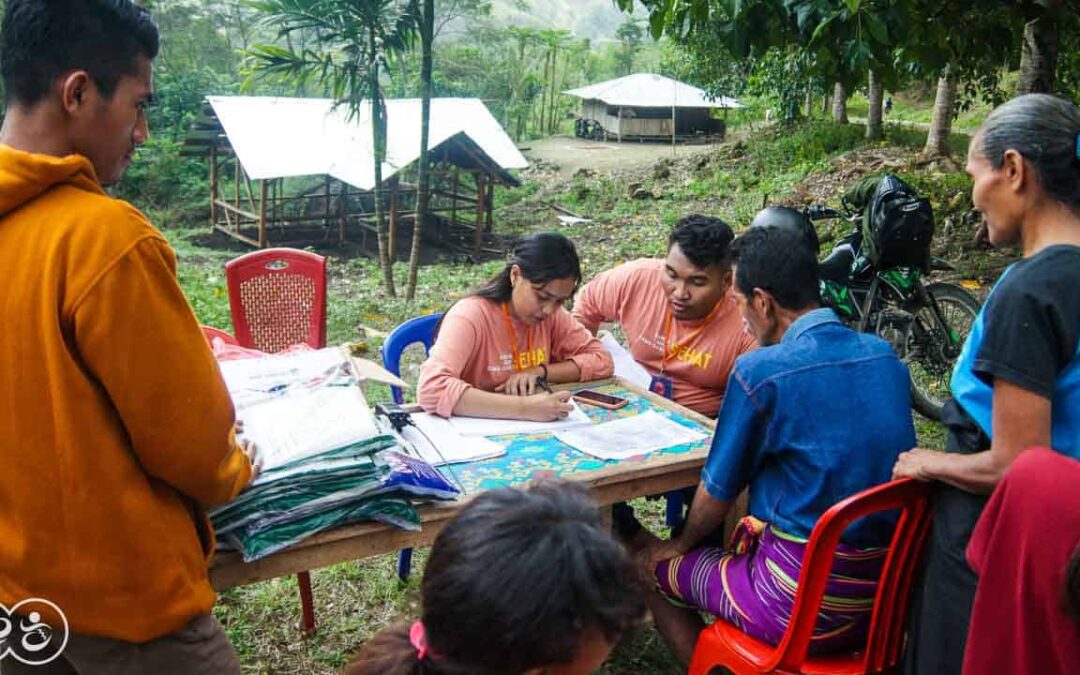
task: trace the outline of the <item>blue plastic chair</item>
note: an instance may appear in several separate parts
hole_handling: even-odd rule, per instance
[[[685,501],[683,492],[680,490],[673,490],[665,494],[666,502],[666,515],[665,520],[668,527],[673,528],[679,525],[682,521],[684,517],[684,511]]]
[[[667,527],[673,529],[682,523],[684,516],[685,499],[683,490],[673,490],[665,494],[666,507],[665,514],[665,520]]]
[[[383,364],[388,371],[400,377],[400,360],[405,349],[412,344],[423,343],[426,353],[430,350],[435,338],[435,329],[442,317],[440,313],[411,318],[398,326],[387,336],[382,349]],[[399,551],[397,574],[402,581],[408,581],[411,569],[412,548]],[[403,403],[403,393],[399,387],[391,387],[393,401],[398,404]]]

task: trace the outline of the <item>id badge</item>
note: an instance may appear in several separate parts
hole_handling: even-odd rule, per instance
[[[649,386],[650,391],[663,397],[669,399],[673,399],[673,379],[662,375],[653,375]]]

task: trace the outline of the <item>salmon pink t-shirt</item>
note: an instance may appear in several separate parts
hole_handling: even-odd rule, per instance
[[[580,290],[576,298],[573,315],[585,327],[594,333],[604,321],[620,323],[633,357],[653,375],[662,374],[673,379],[673,399],[678,403],[709,417],[716,418],[735,359],[756,347],[756,342],[745,331],[737,308],[728,295],[720,300],[720,305],[710,318],[693,321],[667,320],[670,310],[662,284],[665,261],[657,259],[639,259],[601,273]],[[664,358],[665,340],[670,341],[669,354]]]
[[[529,326],[517,319],[509,318],[512,331],[507,326],[507,317],[500,303],[477,297],[466,297],[458,302],[446,313],[427,361],[422,365],[418,385],[418,402],[427,412],[449,417],[463,394],[470,386],[491,392],[516,372],[543,364],[573,361],[581,371],[580,380],[585,381],[609,377],[613,371],[612,359],[602,344],[561,307],[550,317],[535,326]]]

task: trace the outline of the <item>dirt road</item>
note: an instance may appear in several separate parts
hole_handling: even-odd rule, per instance
[[[600,172],[649,166],[664,158],[678,157],[683,158],[714,151],[717,145],[679,145],[673,150],[670,144],[629,141],[624,143],[592,141],[565,136],[559,136],[529,142],[523,145],[523,153],[531,163],[541,162],[559,167],[557,172],[560,177],[569,177],[582,168]]]

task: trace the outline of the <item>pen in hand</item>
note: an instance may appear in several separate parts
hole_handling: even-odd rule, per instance
[[[541,376],[536,378],[536,384],[545,391],[549,393],[554,393],[553,389],[550,386],[545,378]]]

